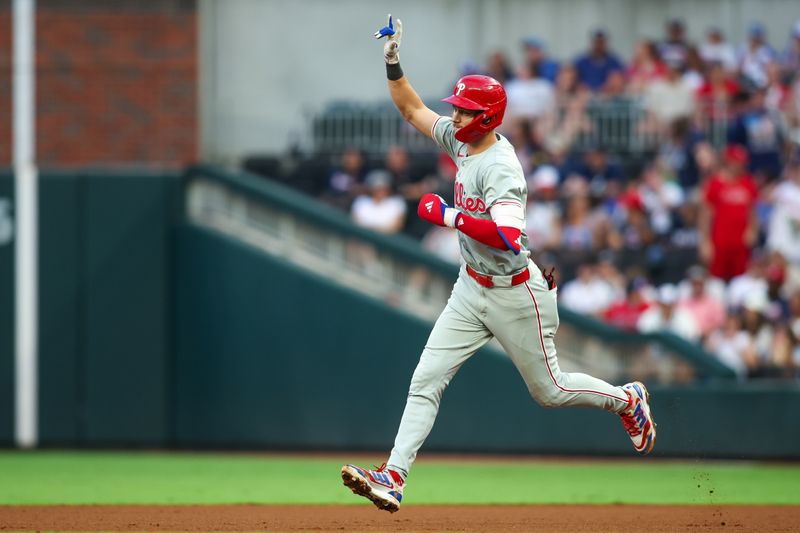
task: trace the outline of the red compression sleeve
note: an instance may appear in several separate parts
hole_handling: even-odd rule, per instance
[[[517,241],[521,234],[521,230],[510,227],[498,227],[496,223],[492,220],[486,219],[479,219],[462,213],[459,214],[456,224],[456,228],[472,238],[482,243],[496,248],[502,250],[512,250],[516,255],[520,251]]]

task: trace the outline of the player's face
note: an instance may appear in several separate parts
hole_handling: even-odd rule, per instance
[[[452,118],[454,126],[458,129],[462,128],[466,126],[471,123],[480,112],[481,111],[470,110],[455,106],[453,106],[453,113]]]

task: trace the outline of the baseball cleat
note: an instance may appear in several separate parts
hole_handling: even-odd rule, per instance
[[[643,455],[650,453],[654,446],[656,439],[656,426],[649,407],[649,394],[645,386],[641,382],[635,381],[621,387],[629,395],[629,407],[620,415],[623,424],[631,439],[636,450]]]
[[[351,464],[345,465],[340,469],[344,485],[350,488],[354,494],[368,498],[379,509],[393,513],[399,510],[402,497],[404,482],[402,478],[397,472],[387,469],[385,463],[376,470],[364,469]]]

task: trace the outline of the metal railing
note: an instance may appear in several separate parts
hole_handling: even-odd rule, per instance
[[[382,154],[392,145],[401,145],[414,152],[433,152],[438,149],[430,140],[404,121],[398,112],[390,102],[366,105],[357,103],[339,102],[317,112],[306,112],[307,127],[305,145],[316,153],[338,153],[349,147],[359,148],[370,154]],[[633,98],[617,101],[591,101],[584,110],[583,121],[585,125],[570,143],[571,148],[580,151],[599,144],[609,151],[627,154],[636,154],[656,150],[666,136],[666,128],[652,129],[641,101]],[[697,112],[691,119],[695,128],[703,132],[712,144],[718,147],[724,144],[728,124],[725,106],[717,106],[711,112],[707,109]],[[433,109],[441,114],[448,115],[450,110],[437,104]],[[568,112],[564,109],[559,109],[554,113],[558,117]]]
[[[193,223],[222,233],[236,240],[245,242],[265,252],[288,261],[300,268],[404,310],[423,319],[433,321],[444,307],[452,286],[453,278],[427,268],[421,264],[400,258],[388,250],[355,235],[341,234],[330,227],[305,220],[288,210],[266,203],[222,183],[196,177],[187,185],[185,205],[188,219]]]

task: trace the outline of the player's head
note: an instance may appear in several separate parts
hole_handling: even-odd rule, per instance
[[[481,75],[468,75],[459,79],[453,90],[453,94],[442,101],[452,104],[455,107],[477,112],[477,116],[468,124],[456,131],[455,138],[462,142],[468,143],[476,141],[499,126],[502,122],[506,107],[506,94],[501,84],[492,77]]]
[[[725,162],[733,171],[738,173],[746,167],[749,161],[749,155],[747,150],[744,146],[736,144],[730,144],[725,148],[724,157]]]

